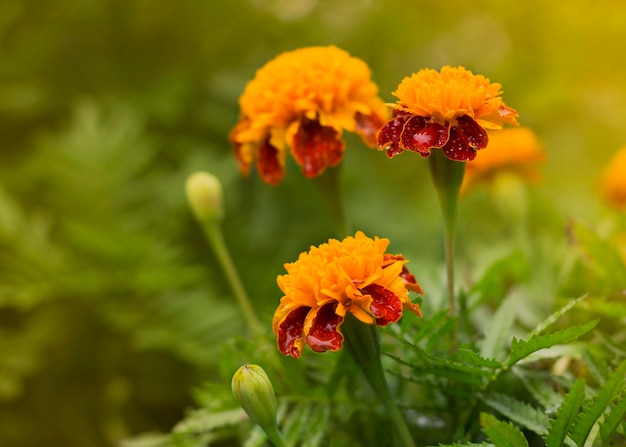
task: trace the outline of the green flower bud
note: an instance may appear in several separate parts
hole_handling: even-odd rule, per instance
[[[222,199],[222,190],[220,181],[213,175],[206,172],[198,172],[189,176],[186,183],[186,191],[188,200],[195,217],[201,222],[210,222],[222,219],[224,213]]]
[[[276,428],[276,420],[277,404],[275,394],[271,383],[266,373],[260,366],[253,364],[246,364],[239,368],[232,377],[232,390],[235,397],[252,421],[266,431]]]

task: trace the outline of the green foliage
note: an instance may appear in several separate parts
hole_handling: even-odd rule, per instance
[[[497,446],[508,447],[528,447],[528,443],[522,432],[515,426],[499,420],[490,414],[482,413],[481,416],[481,424],[482,428],[489,440]]]
[[[511,343],[510,353],[506,363],[510,368],[521,360],[542,349],[546,349],[558,344],[568,343],[573,341],[593,329],[597,324],[599,320],[593,320],[581,325],[572,327],[546,335],[532,335],[529,339],[523,340],[513,339]]]
[[[573,422],[579,410],[584,398],[584,393],[585,383],[583,379],[579,378],[571,388],[564,401],[558,413],[556,418],[551,425],[549,434],[546,438],[546,443],[547,447],[559,447],[563,445],[569,428]]]
[[[584,404],[573,424],[573,430],[569,433],[572,439],[579,447],[584,445],[591,431],[593,426],[600,418],[618,395],[624,393],[624,382],[626,374],[626,359],[624,359],[620,365],[586,405]],[[610,432],[604,435],[609,436]]]

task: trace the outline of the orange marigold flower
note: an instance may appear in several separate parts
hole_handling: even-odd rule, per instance
[[[439,73],[432,69],[423,69],[409,77],[404,78],[393,95],[398,98],[397,103],[389,105],[393,108],[392,119],[383,125],[377,134],[378,149],[385,150],[390,158],[406,150],[417,152],[423,157],[428,157],[432,148],[441,149],[448,158],[458,161],[474,160],[477,150],[487,147],[488,138],[486,129],[501,129],[503,124],[517,125],[517,112],[505,105],[501,98],[501,84],[491,82],[482,75],[476,75],[462,67],[444,66]]]
[[[315,352],[335,351],[341,348],[344,339],[339,329],[348,311],[363,323],[383,326],[399,320],[403,309],[407,309],[421,317],[419,306],[410,302],[408,294],[409,290],[422,294],[422,289],[413,276],[405,267],[406,259],[400,255],[385,254],[390,240],[376,237],[372,239],[359,231],[353,236],[340,241],[333,239],[317,247],[311,247],[309,252],[301,254],[296,262],[285,264],[287,274],[277,277],[278,285],[284,294],[273,318],[273,330],[277,337],[278,348],[282,354],[299,358],[304,344],[308,344]]]
[[[619,211],[626,211],[626,145],[616,152],[607,165],[603,173],[601,180],[601,191],[605,200],[610,206]]]
[[[336,166],[342,159],[345,145],[341,135],[344,130],[357,133],[369,146],[376,146],[375,134],[387,118],[386,107],[378,95],[378,88],[371,80],[371,72],[363,61],[334,46],[304,48],[281,54],[257,71],[255,78],[248,83],[239,101],[242,116],[230,135],[241,171],[247,175],[256,158],[257,170],[264,181],[270,184],[277,184],[284,178],[286,157],[288,148],[306,177],[311,178],[318,176],[328,167]]]
[[[530,128],[520,127],[493,132],[489,132],[489,140],[486,151],[481,151],[474,160],[467,162],[461,193],[465,193],[480,182],[490,183],[499,175],[505,173],[511,173],[529,182],[535,181],[540,177],[536,166],[545,160],[545,154],[535,133]]]

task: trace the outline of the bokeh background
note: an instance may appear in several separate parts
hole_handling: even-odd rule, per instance
[[[247,332],[227,284],[188,209],[184,192],[185,178],[194,171],[209,170],[223,181],[226,211],[224,233],[261,319],[268,324],[280,294],[274,279],[299,252],[332,236],[331,222],[314,187],[292,165],[283,184],[267,187],[254,174],[246,179],[239,174],[227,137],[238,116],[238,96],[259,67],[281,52],[304,46],[335,44],[367,62],[386,102],[402,78],[422,68],[462,65],[503,85],[504,101],[519,112],[521,124],[533,128],[548,155],[534,198],[551,206],[538,206],[532,219],[540,240],[549,240],[544,249],[565,245],[567,221],[602,222],[608,212],[596,189],[604,164],[626,140],[626,3],[605,0],[527,1],[311,0],[179,0],[165,3],[146,0],[0,0],[0,444],[4,447],[48,446],[81,447],[109,446],[144,432],[168,432],[192,404],[193,387],[207,380],[224,380],[217,365],[223,343]],[[391,239],[391,252],[404,252],[418,278],[437,296],[442,270],[439,213],[425,162],[413,153],[391,160],[349,135],[343,174],[345,199],[352,228]],[[496,251],[508,225],[479,192],[461,205],[460,252],[470,266],[477,250]],[[557,293],[558,285],[548,278],[541,285],[544,293]],[[558,264],[536,268],[558,272]],[[463,236],[472,236],[474,243],[464,245]]]

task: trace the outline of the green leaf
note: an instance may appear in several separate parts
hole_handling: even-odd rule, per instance
[[[611,403],[619,393],[623,392],[624,388],[624,382],[626,371],[626,358],[607,380],[594,397],[589,405],[583,407],[583,410],[576,419],[573,430],[571,431],[570,436],[578,446],[582,446],[589,435],[593,426],[600,417],[604,414]]]
[[[557,321],[565,314],[579,303],[587,298],[587,294],[578,298],[570,300],[563,306],[549,316],[542,322],[538,325],[530,332],[530,336],[542,334],[546,329],[552,325]]]
[[[605,417],[604,421],[600,425],[600,435],[605,445],[608,445],[611,438],[618,428],[620,424],[624,422],[626,415],[626,396],[623,396],[617,404],[611,407],[609,414]]]
[[[593,320],[581,325],[572,327],[546,335],[534,335],[526,340],[519,340],[514,338],[512,342],[509,357],[506,362],[506,366],[512,366],[519,361],[533,353],[545,348],[549,348],[555,345],[569,343],[575,340],[595,327],[599,320]]]
[[[497,393],[490,393],[482,399],[488,405],[512,421],[540,435],[545,435],[548,433],[549,419],[545,413],[526,403],[518,400],[508,395]]]
[[[585,388],[585,384],[584,379],[579,378],[571,388],[564,401],[558,413],[556,418],[552,423],[550,427],[548,436],[544,438],[546,442],[547,447],[561,447],[565,440],[568,430],[579,410],[584,398]]]
[[[389,357],[400,363],[410,367],[414,375],[430,374],[437,378],[443,377],[449,379],[478,387],[483,386],[484,378],[491,376],[492,372],[484,369],[480,367],[457,362],[437,357],[416,346],[411,346],[413,353],[416,354],[416,362],[412,362],[395,356],[389,355]]]
[[[593,354],[587,346],[582,351],[582,358],[587,369],[590,375],[597,384],[602,385],[606,382],[606,380],[610,373],[610,369],[608,366],[604,357],[598,358],[599,356]],[[598,333],[601,331],[597,331]]]
[[[580,224],[573,225],[573,235],[578,243],[583,255],[581,260],[586,266],[592,278],[594,286],[597,288],[596,293],[603,295],[619,294],[626,286],[626,267],[615,244],[607,240],[602,239],[598,234],[586,227]]]
[[[494,444],[488,443],[464,443],[462,444],[457,443],[453,444],[440,444],[436,447],[494,447]]]
[[[486,332],[484,340],[481,349],[480,356],[487,358],[492,358],[497,359],[505,357],[505,348],[509,341],[509,338],[516,314],[517,299],[517,295],[511,295],[503,301],[491,319],[491,323]]]
[[[545,410],[549,414],[555,411],[563,403],[563,396],[553,386],[553,382],[549,380],[548,373],[542,374],[535,371],[526,372],[525,370],[517,369],[513,371],[520,379],[530,393]]]
[[[205,408],[201,408],[191,412],[182,420],[175,425],[172,431],[172,444],[178,446],[195,446],[206,445],[222,437],[224,429],[232,429],[243,421],[247,420],[247,416],[241,408],[232,409],[218,412],[214,412]]]
[[[483,357],[474,351],[472,350],[460,348],[458,353],[460,358],[466,362],[476,366],[494,369],[502,368],[503,364],[496,360]]]
[[[486,413],[481,413],[480,418],[482,429],[492,443],[499,447],[528,447],[528,443],[522,432],[518,428],[511,424],[499,420],[495,417]]]

